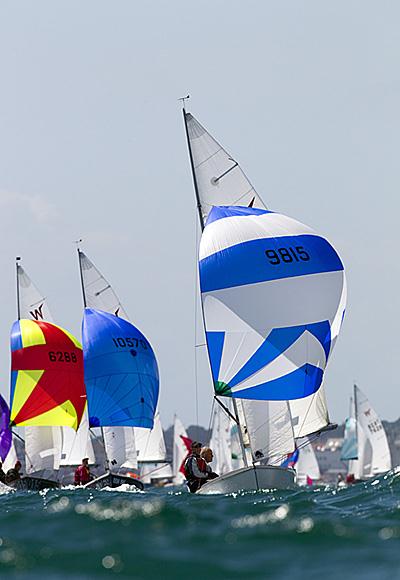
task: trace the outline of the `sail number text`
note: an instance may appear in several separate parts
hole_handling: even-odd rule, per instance
[[[305,250],[303,246],[298,246],[294,247],[281,247],[276,250],[270,249],[265,250],[265,253],[271,265],[277,265],[281,263],[288,263],[305,261],[309,261],[310,257],[309,253]]]
[[[51,351],[47,354],[49,354],[49,360],[52,362],[57,362],[76,363],[77,361],[77,357],[75,352],[61,351]]]
[[[117,337],[119,338],[114,338],[112,339],[116,347],[121,348],[127,347],[130,348],[138,348],[140,345],[143,349],[147,349],[147,345],[145,341],[143,339],[131,338],[127,338]]]

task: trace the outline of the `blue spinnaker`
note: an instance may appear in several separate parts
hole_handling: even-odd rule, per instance
[[[131,426],[152,428],[159,392],[159,378],[157,362],[151,345],[142,333],[131,323],[112,314],[100,310],[85,308],[82,331],[84,356],[84,373],[88,404],[90,427],[109,426]]]
[[[12,439],[12,432],[9,426],[10,422],[10,412],[7,404],[5,400],[0,396],[0,457],[3,462],[6,458],[11,447]]]

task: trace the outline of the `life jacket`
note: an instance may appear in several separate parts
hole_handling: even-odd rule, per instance
[[[193,454],[190,454],[187,458],[184,465],[184,470],[186,479],[190,481],[190,480],[197,479],[195,475],[193,474],[192,469],[192,459],[196,460],[198,468],[201,472],[206,473],[207,471],[207,465],[204,459],[200,457]]]
[[[75,477],[74,478],[75,484],[85,484],[89,482],[90,480],[90,473],[89,469],[85,466],[81,465],[76,469],[75,473]]]

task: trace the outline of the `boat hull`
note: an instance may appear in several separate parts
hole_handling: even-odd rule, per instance
[[[16,490],[31,491],[40,491],[46,489],[53,489],[60,488],[60,484],[59,482],[46,479],[42,478],[38,478],[29,476],[25,476],[20,479],[6,484],[11,488]]]
[[[210,494],[226,494],[241,491],[255,491],[267,489],[295,489],[296,487],[294,470],[279,467],[263,465],[256,465],[233,471],[210,481],[203,485],[196,493],[201,495]]]
[[[121,475],[109,472],[91,481],[83,486],[86,489],[96,489],[100,490],[106,487],[112,488],[116,488],[122,485],[126,484],[137,487],[138,489],[143,490],[144,486],[141,481],[128,476]]]

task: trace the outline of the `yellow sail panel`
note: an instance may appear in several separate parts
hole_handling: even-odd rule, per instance
[[[42,344],[46,344],[46,340],[41,328],[36,321],[32,320],[25,319],[21,319],[19,322],[21,330],[22,345],[24,348],[28,347]]]
[[[65,334],[68,336],[68,337],[78,349],[82,349],[82,344],[67,330],[57,325],[53,324],[53,326],[57,327],[59,329]]]
[[[76,411],[71,401],[66,401],[66,402],[50,410],[27,421],[23,421],[17,425],[20,426],[67,426],[77,430],[78,426],[78,420]]]
[[[33,370],[29,371],[21,370],[18,372],[14,389],[14,393],[10,415],[11,421],[13,421],[29,397],[39,381],[45,370]]]

